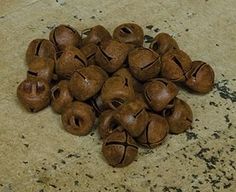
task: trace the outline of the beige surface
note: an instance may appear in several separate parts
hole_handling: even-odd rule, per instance
[[[67,1],[57,0],[0,0],[0,138],[0,191],[7,192],[26,192],[71,191],[88,192],[106,191],[133,192],[185,192],[235,191],[236,185],[236,165],[235,161],[236,157],[235,147],[236,143],[236,111],[235,107],[236,97],[235,63],[236,59],[236,0],[230,0],[169,0],[165,1],[159,0],[141,1],[129,0],[113,1],[73,0]],[[54,114],[49,107],[37,114],[28,114],[19,104],[16,97],[16,88],[20,81],[25,78],[26,70],[24,63],[24,56],[27,45],[34,38],[47,37],[51,27],[61,23],[68,23],[80,30],[100,23],[111,31],[116,25],[129,21],[135,21],[145,28],[145,33],[151,36],[155,35],[154,29],[158,28],[175,36],[181,47],[189,53],[193,60],[200,59],[210,63],[215,68],[217,86],[210,94],[203,96],[192,95],[182,91],[179,97],[185,99],[192,107],[195,119],[192,130],[177,136],[170,136],[166,143],[156,149],[150,150],[141,149],[136,162],[126,168],[116,169],[107,165],[100,152],[101,144],[96,133],[86,137],[77,137],[66,133],[61,127],[60,116]],[[148,25],[154,25],[152,31],[144,27]]]

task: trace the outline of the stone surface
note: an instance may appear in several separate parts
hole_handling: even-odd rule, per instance
[[[0,152],[0,191],[7,192],[19,192],[32,191],[37,192],[60,191],[75,191],[85,192],[89,191],[148,192],[183,192],[187,191],[200,192],[233,192],[236,187],[236,150],[236,79],[235,75],[236,47],[236,38],[235,34],[236,26],[236,2],[232,0],[219,1],[215,0],[172,0],[163,1],[159,0],[141,1],[129,0],[112,1],[78,0],[10,0],[2,0],[0,10],[0,59]],[[152,150],[141,149],[136,162],[125,168],[118,169],[108,166],[101,154],[101,142],[98,138],[97,131],[86,137],[76,137],[65,132],[62,128],[60,117],[48,108],[36,114],[27,113],[19,104],[16,95],[16,86],[26,77],[25,53],[28,43],[35,38],[47,38],[50,30],[56,25],[62,23],[71,25],[79,30],[102,23],[110,32],[120,23],[133,21],[141,25],[145,31],[146,42],[150,41],[157,31],[169,33],[175,37],[180,47],[188,53],[193,60],[200,59],[205,61],[212,65],[216,73],[216,84],[214,90],[205,96],[193,95],[181,90],[179,97],[186,100],[192,106],[194,117],[193,128],[186,133],[176,136],[172,136],[161,146]]]

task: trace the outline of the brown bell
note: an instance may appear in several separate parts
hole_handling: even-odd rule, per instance
[[[185,85],[190,88],[190,89],[199,93],[207,93],[213,89],[214,83],[214,72],[211,66],[202,61],[193,61],[192,64],[192,68],[186,75],[187,79],[186,80]]]
[[[66,47],[59,59],[57,61],[55,69],[56,69],[56,72],[59,76],[60,77],[64,79],[70,79],[72,75],[74,72],[75,71],[82,68],[83,67],[87,66],[87,61],[85,56],[78,48],[71,46],[67,46],[69,47]]]
[[[177,134],[181,133],[185,131],[190,128],[193,120],[193,116],[192,111],[190,107],[187,103],[182,100],[178,98],[175,98],[173,108],[171,108],[165,111],[165,117],[169,123],[170,133]]]
[[[112,73],[116,71],[120,68],[121,68],[124,62],[127,57],[129,49],[127,45],[125,43],[121,43],[117,41],[113,40],[109,40],[107,41],[103,41],[99,47],[96,53],[95,57],[96,63],[106,71],[109,73]]]
[[[86,36],[86,37],[82,39],[82,44],[83,46],[90,43],[93,43],[97,45],[101,43],[102,41],[106,41],[112,39],[111,35],[110,34],[104,27],[100,25],[97,25],[91,28],[87,29],[86,28],[83,32],[82,30],[82,36]]]
[[[161,73],[162,77],[163,77],[169,80],[177,82],[181,82],[185,81],[185,76],[187,72],[191,69],[191,60],[189,56],[184,52],[181,50],[176,49],[168,52],[162,56],[162,68]]]
[[[179,49],[179,47],[177,43],[169,34],[165,33],[159,33],[153,40],[151,44],[150,43],[150,48],[152,49],[160,55],[162,56],[163,55],[169,51],[176,49]]]
[[[72,103],[68,105],[62,114],[62,116],[61,116],[64,129],[68,132],[74,135],[84,136],[90,133],[93,127],[95,120],[95,115],[93,110],[91,106],[82,102],[76,101],[77,102],[72,102]]]
[[[92,43],[89,43],[85,45],[80,49],[81,51],[85,56],[87,60],[87,65],[96,65],[95,56],[98,48],[96,44]]]
[[[114,31],[113,32],[113,38],[118,41],[121,42],[129,44],[132,44],[136,46],[142,46],[143,44],[144,38],[144,34],[143,30],[139,25],[132,23],[125,23],[116,27]]]
[[[38,57],[42,57],[49,58],[55,60],[56,56],[56,51],[55,47],[53,43],[46,39],[36,39],[32,41],[31,41],[27,49],[26,54],[26,63],[29,64],[36,58]]]
[[[54,73],[54,69],[55,63],[53,59],[41,57],[37,57],[29,64],[28,65],[27,78],[32,79],[43,79],[49,82],[52,80]]]
[[[130,71],[135,78],[141,81],[145,81],[152,78],[157,77],[161,69],[161,64],[160,57],[157,53],[150,49],[141,47],[139,48],[138,48],[129,53],[128,59]]]
[[[174,107],[175,103],[175,100],[176,96],[175,98],[171,100],[165,108],[160,112],[158,113],[161,115],[164,117],[165,117],[171,114],[171,112]]]
[[[81,43],[81,37],[77,31],[73,28],[71,26],[65,25],[60,25],[56,27],[50,32],[49,38],[51,42],[55,45],[58,51],[62,51],[68,46],[70,46],[79,47]]]
[[[30,112],[37,112],[48,106],[50,102],[50,87],[47,81],[46,81],[42,79],[27,79],[20,83],[20,84],[17,89],[17,96],[19,100],[24,107],[24,108]]]
[[[148,123],[148,121],[149,117],[147,112],[146,112],[144,104],[138,99],[136,99],[120,106],[117,111],[114,115],[114,118],[120,123],[123,128],[127,130],[129,134],[133,137],[137,137],[141,135]]]
[[[156,114],[149,114],[150,116],[148,123],[144,131],[140,136],[136,138],[136,141],[141,145],[146,147],[153,148],[157,147],[157,146],[165,141],[169,131],[169,127],[168,123],[166,119]]]
[[[154,111],[159,112],[163,110],[169,103],[172,100],[177,96],[179,90],[175,84],[170,81],[167,80],[162,78],[157,78],[151,80],[144,85],[144,92],[145,98],[148,103]]]
[[[143,91],[143,87],[142,84],[135,79],[130,72],[128,68],[122,68],[120,69],[113,74],[113,76],[120,76],[124,78],[127,78],[129,82],[133,84],[134,90],[137,92],[141,92]]]
[[[105,104],[109,106],[110,108],[115,110],[118,107],[124,103],[131,100],[135,97],[134,88],[133,90],[133,85],[130,83],[129,82],[128,78],[124,78],[120,76],[114,76],[107,79],[102,88],[101,93],[101,98],[104,103]]]
[[[95,65],[90,65],[90,66],[82,68],[74,72],[70,80],[69,87],[70,90],[72,94],[76,99],[80,101],[84,101],[90,98],[98,93],[102,87],[105,81],[108,77],[105,71],[103,70],[99,67]]]
[[[51,89],[52,99],[51,104],[52,108],[55,112],[59,113],[59,114],[63,112],[63,111],[69,103],[70,104],[73,100],[73,98],[69,91],[69,81],[65,80],[63,80],[61,81]]]
[[[121,131],[116,131],[111,134],[104,140],[102,148],[102,152],[109,165],[116,167],[124,167],[132,163],[136,157],[138,153],[138,148],[133,138],[125,131],[119,132]]]
[[[123,130],[123,129],[119,123],[114,119],[114,115],[115,111],[111,110],[107,110],[103,112],[102,112],[100,116],[99,115],[98,132],[102,139],[104,139],[108,136],[115,131],[119,130],[119,131]]]

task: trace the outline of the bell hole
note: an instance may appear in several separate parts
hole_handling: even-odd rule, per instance
[[[191,76],[195,79],[196,79],[197,74],[199,70],[200,69],[198,69],[194,71]]]
[[[153,65],[155,65],[153,64],[157,61],[156,60],[154,61],[153,62],[142,67],[141,66],[141,70],[144,70],[152,66]]]
[[[35,55],[38,56],[39,56],[40,47],[41,47],[43,40],[41,40],[38,44],[36,48],[36,52]]]
[[[70,79],[71,78],[71,74],[65,74],[65,79]]]
[[[124,103],[124,100],[119,98],[115,99],[111,102],[111,105],[115,108],[117,108]]]
[[[159,49],[159,45],[156,41],[153,45],[152,49],[154,50],[158,50]]]
[[[78,126],[80,126],[80,121],[79,117],[75,117],[74,120],[75,124]]]
[[[92,29],[90,28],[83,30],[82,33],[83,37],[84,35],[87,36],[88,36]]]
[[[112,57],[110,57],[101,47],[100,49],[104,57],[109,61],[113,60],[112,59]]]
[[[168,106],[169,105],[173,106],[174,104],[175,99],[173,99],[169,102]]]
[[[193,76],[196,80],[196,77],[198,73],[204,64],[201,65],[196,69],[195,70],[192,74],[192,78]]]
[[[134,116],[134,118],[138,117],[143,111],[145,109],[141,109],[141,110],[137,112]]]
[[[161,82],[166,86],[168,85],[168,82],[164,80],[160,79],[158,80]]]
[[[123,85],[128,86],[128,80],[129,79],[125,78],[125,84]]]
[[[27,71],[27,74],[31,76],[38,76],[38,73],[36,72],[31,71]]]
[[[82,73],[78,72],[79,75],[85,80],[86,80],[86,78]]]
[[[58,88],[53,92],[53,96],[55,99],[59,98],[60,94],[60,89]]]
[[[180,62],[177,57],[174,56],[172,59],[182,70],[182,66]]]
[[[85,66],[86,65],[83,59],[82,59],[77,55],[75,55],[74,58],[75,59],[79,61]]]
[[[96,111],[98,111],[98,107],[95,99],[92,98],[89,102],[90,102],[93,107],[93,109],[94,107]]]
[[[162,115],[165,117],[166,117],[170,116],[173,112],[173,109],[165,109],[162,111]]]
[[[75,32],[75,30],[69,26],[65,26],[65,28],[66,28],[73,32],[74,34]]]
[[[122,33],[131,34],[133,32],[127,27],[122,27],[120,30]]]
[[[151,99],[147,91],[145,91],[145,96],[148,101],[151,102]]]
[[[87,57],[87,60],[89,60],[95,57],[95,53],[93,53]]]
[[[117,122],[113,120],[110,125],[110,129],[113,130],[115,130],[119,125]]]
[[[57,51],[56,54],[56,58],[60,58],[63,52],[64,51]]]

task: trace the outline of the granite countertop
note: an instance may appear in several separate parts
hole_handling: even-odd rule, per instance
[[[236,191],[236,153],[235,149],[236,141],[236,70],[235,66],[236,58],[236,1],[232,0],[190,0],[152,0],[148,1],[122,0],[118,1],[72,0],[2,0],[0,10],[0,82],[0,191],[7,192],[47,192],[51,191],[82,192],[116,191],[121,192],[223,192]],[[111,32],[119,23],[135,21],[145,29],[145,42],[150,41],[157,32],[167,32],[174,36],[180,47],[188,53],[193,60],[201,59],[212,65],[216,74],[216,83],[213,91],[205,96],[191,94],[181,89],[179,97],[184,99],[191,105],[194,115],[193,128],[185,133],[176,136],[171,135],[164,144],[152,150],[140,149],[137,160],[126,168],[113,168],[107,165],[101,154],[101,142],[98,138],[96,129],[87,137],[76,137],[65,132],[62,128],[60,116],[52,112],[50,107],[36,114],[27,113],[19,104],[16,95],[17,85],[26,77],[25,53],[28,43],[35,38],[47,38],[50,30],[55,26],[62,23],[69,24],[80,30],[99,24],[105,25]]]

